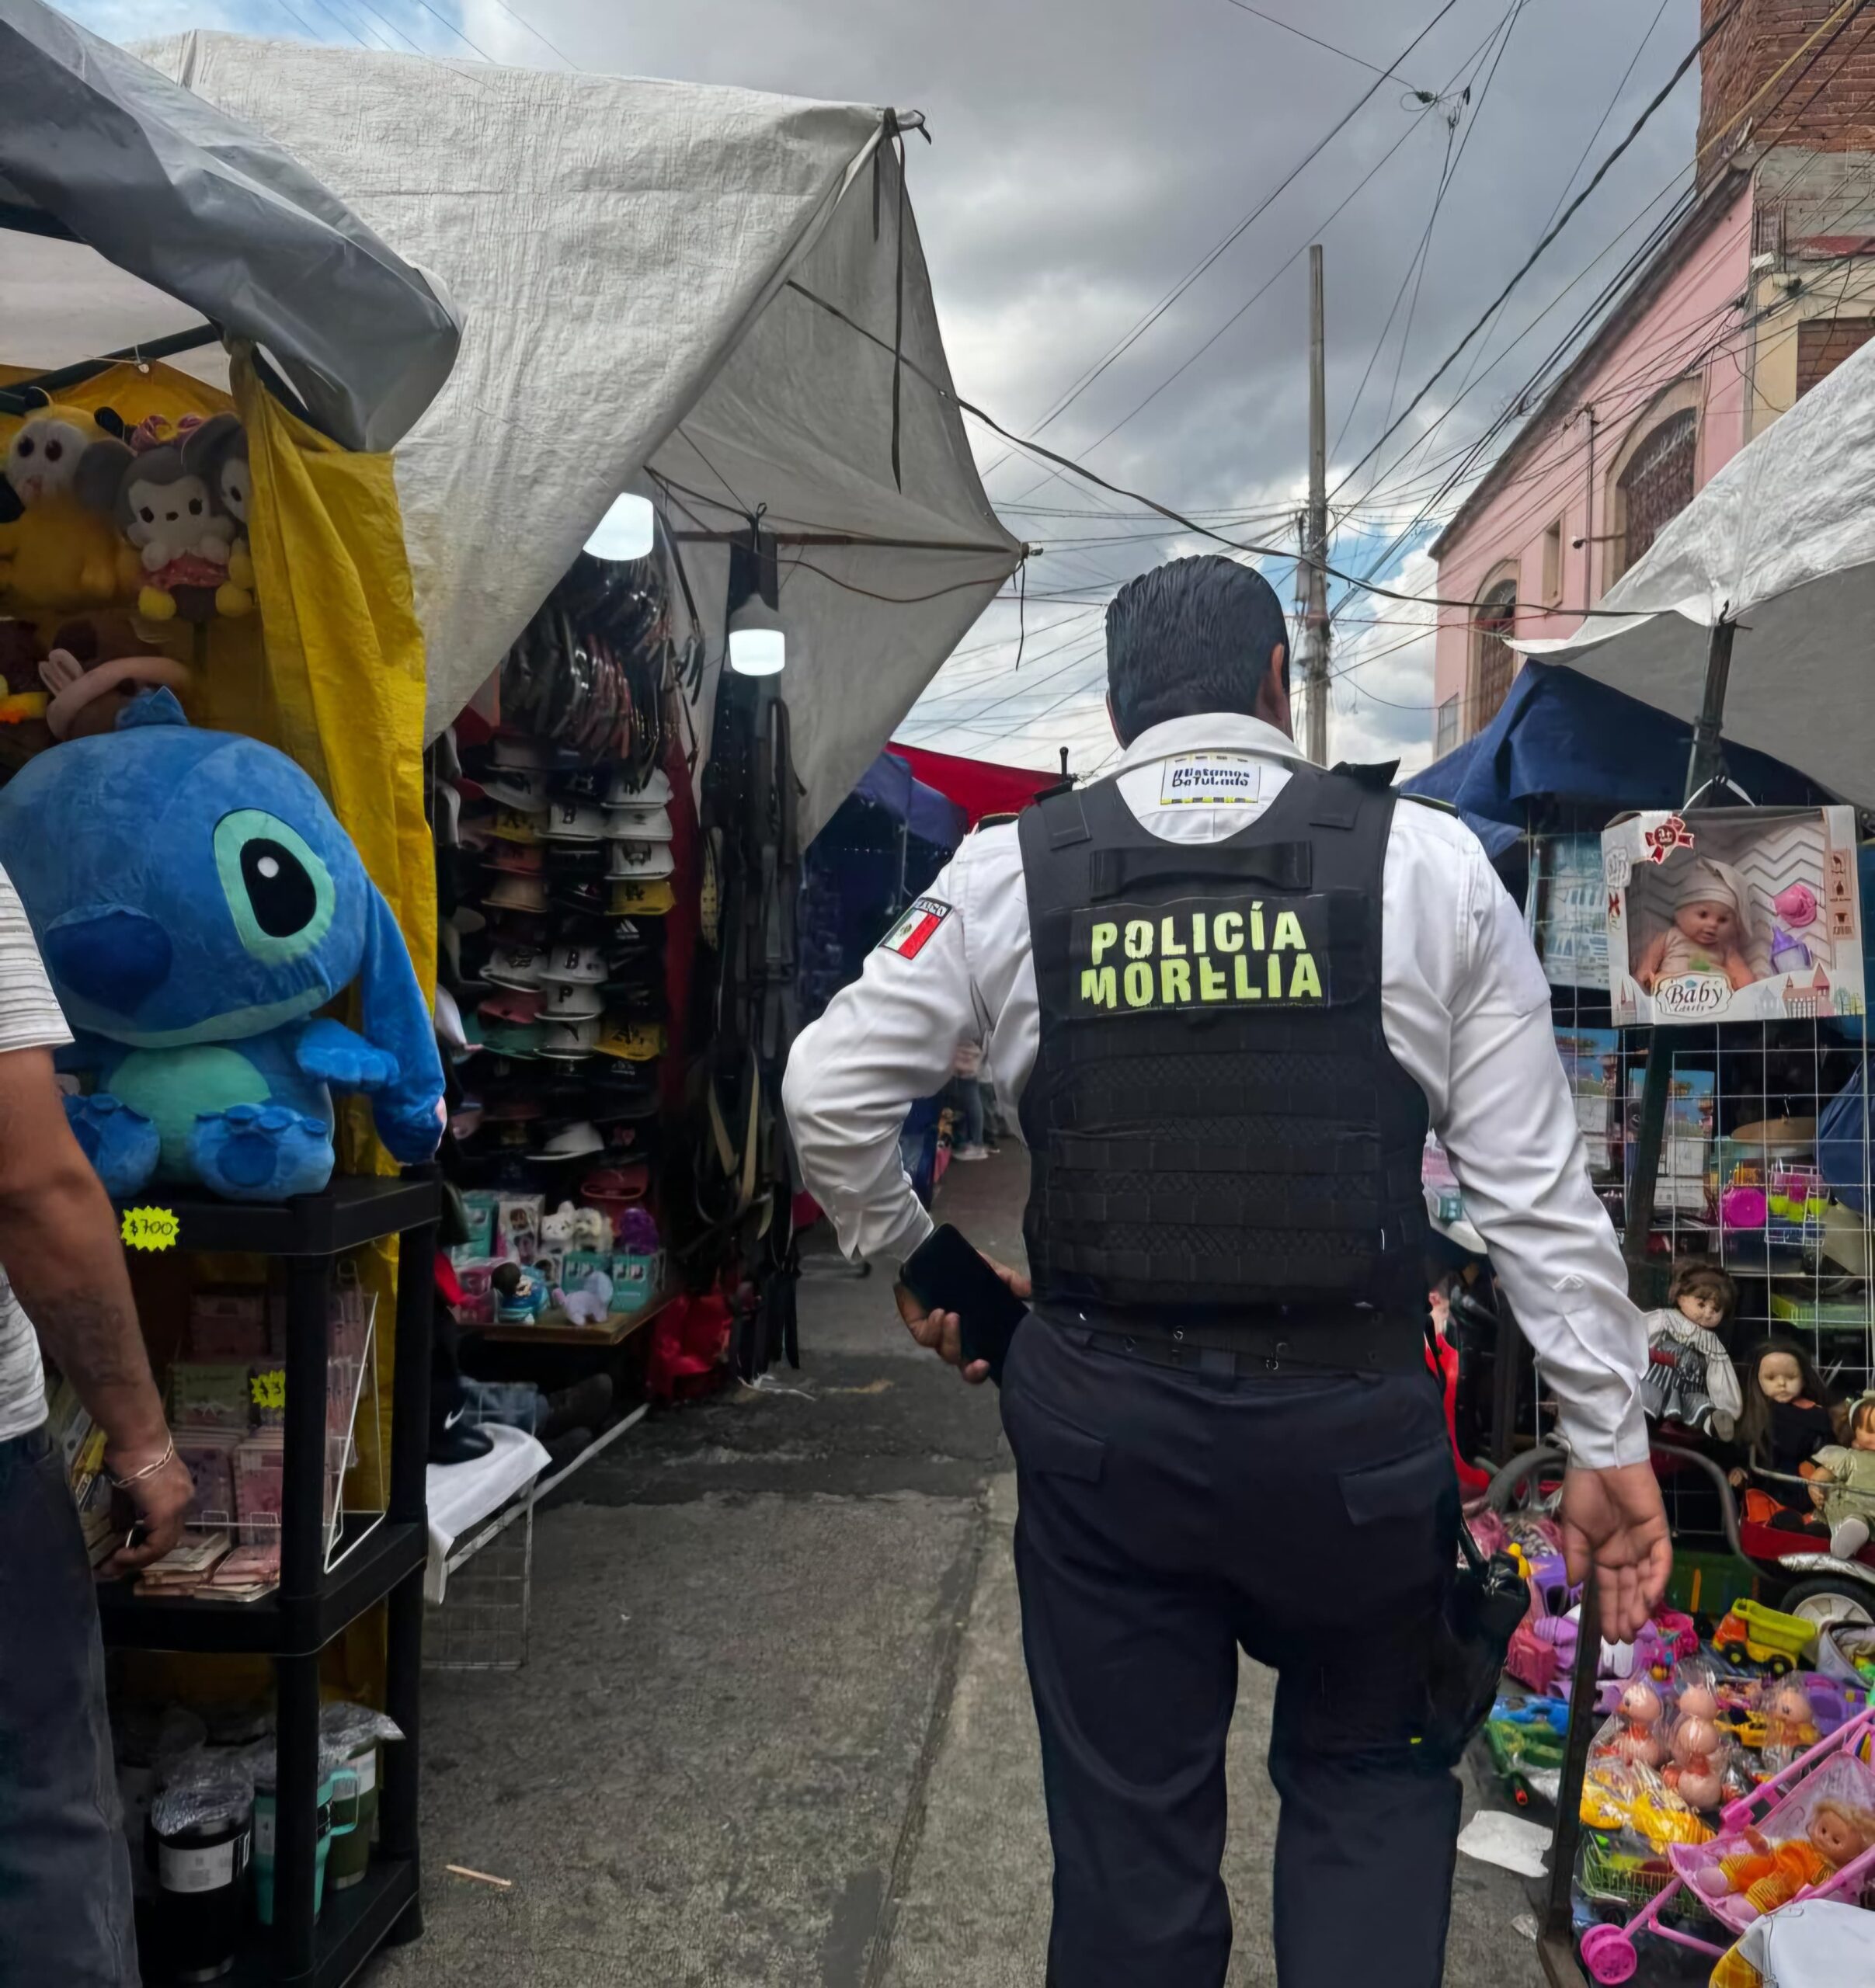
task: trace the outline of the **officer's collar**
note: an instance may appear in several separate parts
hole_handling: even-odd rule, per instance
[[[1210,713],[1170,720],[1146,728],[1125,750],[1115,770],[1121,773],[1179,754],[1208,750],[1237,751],[1292,763],[1306,763],[1306,756],[1293,740],[1262,720],[1235,713]]]

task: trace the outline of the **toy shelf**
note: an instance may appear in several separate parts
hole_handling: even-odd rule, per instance
[[[274,1927],[236,1962],[234,1983],[343,1988],[381,1947],[419,1936],[418,1806],[419,1704],[433,1252],[440,1190],[433,1169],[412,1169],[400,1177],[343,1177],[322,1194],[272,1204],[240,1204],[206,1198],[169,1201],[162,1211],[176,1220],[176,1246],[190,1251],[260,1254],[284,1261],[287,1293],[284,1479],[280,1588],[256,1603],[136,1597],[129,1581],[99,1589],[103,1636],[114,1648],[266,1655],[274,1662],[277,1696],[278,1802]],[[339,1257],[391,1235],[399,1239],[387,1514],[382,1521],[349,1521],[328,1572],[323,1514],[326,1398],[332,1280]],[[322,1914],[315,1912],[320,1651],[346,1627],[380,1601],[387,1604],[386,1710],[405,1735],[402,1744],[385,1750],[377,1844],[366,1879],[350,1892],[328,1891]]]

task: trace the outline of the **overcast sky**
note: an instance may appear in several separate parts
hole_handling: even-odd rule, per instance
[[[1040,434],[1106,477],[1187,512],[1237,515],[1231,536],[1289,544],[1306,473],[1306,244],[1326,242],[1329,425],[1332,491],[1536,245],[1572,182],[1578,189],[1697,37],[1697,0],[1456,0],[1389,79],[1360,64],[1393,65],[1442,0],[1258,0],[1263,10],[1348,53],[1324,50],[1224,0],[66,0],[73,15],[119,40],[195,25],[552,65],[708,81],[922,109],[936,142],[911,145],[910,180],[958,391],[1024,435],[1291,173],[1372,85],[1372,99],[1191,289]],[[1030,565],[1026,656],[1012,677],[1014,609],[994,606],[932,685],[901,736],[980,756],[1046,765],[1063,743],[1084,772],[1104,755],[1098,604],[1120,579],[1204,540],[1146,537],[1157,520],[1052,516],[1034,507],[1099,513],[1104,500],[1018,455],[989,471],[986,487],[1017,535],[1052,548]],[[1369,483],[1451,400],[1480,349],[1480,376],[1423,450],[1441,459],[1496,415],[1685,177],[1696,115],[1696,68],[1520,288],[1510,306],[1378,460],[1341,489],[1335,562],[1365,572],[1428,486],[1413,462]],[[1335,756],[1425,758],[1431,726],[1431,647],[1423,611],[1357,595],[1342,606],[1330,740]],[[1431,586],[1424,528],[1375,575],[1411,593]],[[1455,162],[1416,291],[1410,278],[1449,155]],[[1004,445],[977,433],[979,463],[997,464]],[[1291,568],[1268,567],[1288,601]],[[1497,367],[1490,362],[1549,311]]]

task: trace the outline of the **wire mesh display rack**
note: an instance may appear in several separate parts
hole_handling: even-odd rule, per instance
[[[535,1489],[530,1485],[476,1527],[453,1548],[446,1562],[442,1599],[426,1606],[422,1663],[428,1670],[517,1670],[525,1664],[528,1652]]]

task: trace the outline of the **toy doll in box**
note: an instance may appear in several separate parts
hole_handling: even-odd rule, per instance
[[[1696,975],[1724,975],[1734,992],[1749,986],[1757,977],[1745,951],[1750,938],[1748,902],[1743,882],[1728,864],[1701,860],[1685,867],[1675,881],[1671,923],[1657,935],[1634,962],[1634,977],[1644,992],[1653,993],[1658,982]]]
[[[1643,1406],[1647,1415],[1729,1441],[1744,1405],[1738,1379],[1720,1334],[1736,1311],[1737,1289],[1727,1273],[1714,1265],[1695,1261],[1682,1266],[1671,1282],[1668,1307],[1647,1315],[1650,1364],[1642,1382]]]

